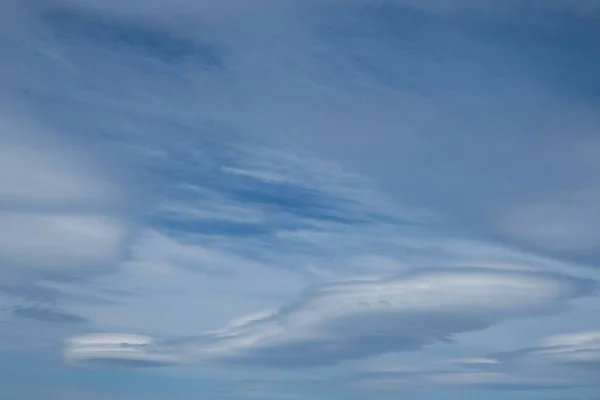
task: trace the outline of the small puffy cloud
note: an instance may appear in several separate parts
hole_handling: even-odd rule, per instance
[[[347,281],[321,285],[309,290],[295,302],[276,310],[235,321],[222,329],[205,333],[196,337],[173,340],[166,345],[174,353],[187,354],[198,360],[210,359],[228,362],[289,368],[330,365],[349,360],[368,357],[386,353],[414,350],[439,341],[450,341],[455,334],[484,329],[507,320],[549,314],[561,309],[571,299],[591,294],[596,285],[591,281],[561,275],[529,271],[453,268],[449,269],[427,269],[410,271],[391,279],[371,279]]]
[[[67,341],[64,353],[65,361],[79,365],[102,366],[145,367],[159,367],[183,364],[184,360],[174,355],[162,352],[148,336],[125,334],[93,334],[75,337]]]

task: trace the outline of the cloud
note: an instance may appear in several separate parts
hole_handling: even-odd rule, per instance
[[[570,299],[592,294],[596,285],[591,281],[545,273],[501,270],[452,268],[448,269],[426,269],[407,272],[395,278],[348,281],[317,286],[292,303],[275,311],[236,321],[222,329],[204,334],[195,338],[184,338],[170,342],[167,347],[199,360],[212,359],[236,363],[261,365],[287,368],[330,365],[349,360],[363,358],[385,353],[415,350],[436,342],[452,341],[454,335],[484,329],[508,320],[554,313],[564,307]]]
[[[122,334],[96,334],[78,337],[67,341],[64,355],[67,362],[92,366],[153,367],[162,367],[182,364],[184,360],[171,354],[162,353],[149,337],[140,335]]]
[[[545,9],[585,9],[586,1],[510,2],[492,6],[490,2],[395,1],[259,2],[230,1],[223,6],[179,0],[163,8],[164,2],[97,2],[74,0],[51,3],[71,16],[68,23],[38,18],[35,23],[57,29],[80,29],[79,39],[43,36],[39,50],[50,48],[98,90],[87,90],[88,85],[74,85],[70,71],[57,67],[56,57],[36,57],[25,64],[14,61],[9,69],[39,98],[41,86],[45,96],[56,98],[52,120],[68,119],[73,126],[88,127],[87,121],[69,117],[73,107],[102,121],[102,133],[109,130],[122,141],[155,151],[182,143],[204,148],[210,140],[200,144],[198,137],[251,142],[259,141],[332,159],[373,178],[394,201],[428,206],[439,214],[453,216],[453,230],[466,230],[487,238],[501,239],[546,253],[564,234],[548,238],[549,233],[514,223],[508,230],[503,222],[506,215],[518,217],[532,197],[545,204],[544,193],[598,181],[592,168],[571,150],[594,135],[598,122],[593,107],[566,99],[564,94],[594,88],[594,47],[585,39],[588,25],[593,38],[594,24],[585,19],[584,30],[571,19]],[[221,211],[228,210],[238,217],[236,223],[209,221],[195,226],[200,229],[251,235],[265,233],[264,212],[241,213],[232,205],[231,196],[273,200],[273,189],[282,189],[268,182],[257,189],[230,190]],[[171,47],[179,48],[180,41],[212,49],[204,62],[219,54],[219,73],[160,58]],[[462,12],[470,8],[485,8],[489,15],[530,8],[520,20],[502,18],[483,25],[480,17]],[[278,209],[298,210],[290,200],[314,201],[313,193],[294,189],[280,192]],[[220,171],[239,176],[277,176],[270,171],[234,166]],[[84,23],[90,14],[103,23],[100,38],[88,34]],[[584,243],[592,243],[594,231],[585,224],[572,229]],[[198,207],[179,207],[174,200],[162,209],[171,213],[198,213]],[[53,86],[37,81],[50,67],[62,85]],[[541,34],[528,23],[538,19],[558,28],[543,29]],[[571,243],[562,256],[572,257],[583,251]],[[331,218],[352,217],[324,209],[319,210]],[[156,45],[148,52],[145,40],[158,37]],[[48,8],[29,4],[35,16]],[[530,152],[537,151],[539,162],[531,161]],[[125,44],[118,34],[125,29],[127,33]],[[174,140],[163,140],[166,130]],[[566,139],[563,132],[578,132]],[[545,246],[531,245],[546,240]],[[583,84],[574,81],[582,76]]]
[[[516,207],[499,216],[497,224],[503,231],[536,247],[552,253],[578,252],[583,254],[597,252],[600,248],[596,239],[600,236],[600,210],[597,206],[600,195],[600,190],[592,188],[563,193]]]
[[[91,270],[100,266],[105,268],[118,259],[121,249],[121,244],[125,237],[125,228],[119,220],[103,215],[68,213],[44,213],[0,212],[0,223],[3,227],[0,231],[0,260],[9,268],[13,268],[25,274],[32,271],[48,275],[85,269]]]
[[[567,367],[570,369],[576,368],[582,371],[594,371],[600,369],[600,331],[587,331],[581,332],[552,335],[547,337],[542,340],[539,346],[520,350],[514,352],[496,355],[498,358],[510,363],[522,364],[547,365],[553,365]]]
[[[590,293],[590,282],[545,274],[458,269],[454,270],[429,270],[412,272],[398,278],[389,280],[347,282],[322,286],[310,291],[299,301],[281,309],[274,315],[216,334],[215,343],[205,349],[200,347],[199,354],[222,353],[223,357],[246,362],[270,365],[293,366],[322,365],[389,352],[416,349],[433,342],[449,340],[455,334],[485,328],[508,319],[543,314],[554,311],[569,299]]]
[[[170,226],[215,235],[221,234],[247,236],[269,235],[275,232],[296,230],[301,226],[311,227],[319,223],[368,225],[382,223],[418,224],[431,217],[422,211],[420,216],[417,209],[403,212],[400,205],[392,205],[371,186],[365,178],[346,171],[335,164],[308,157],[301,158],[293,154],[264,147],[241,144],[230,144],[215,150],[220,156],[195,150],[161,149],[168,156],[167,160],[152,160],[155,168],[162,170],[161,191],[165,186],[169,187],[168,197],[159,199],[160,203],[154,215],[155,219]],[[174,157],[185,161],[188,165],[172,162]],[[194,167],[195,173],[189,174],[188,169]],[[176,174],[178,180],[167,179]]]
[[[58,286],[54,284],[47,287],[56,288],[75,297],[67,298],[70,311],[88,317],[98,329],[110,332],[114,330],[140,332],[160,336],[186,336],[220,326],[236,316],[271,306],[275,302],[282,302],[299,292],[310,282],[306,273],[266,262],[242,252],[253,250],[252,243],[242,247],[237,251],[220,249],[202,236],[169,234],[149,229],[140,233],[129,248],[128,259],[120,264],[114,273],[95,277],[92,282],[65,282]],[[111,300],[102,302],[82,301],[81,294]],[[202,318],[196,318],[198,304],[207,304],[202,309]],[[234,237],[229,241],[241,240]],[[128,295],[119,296],[122,291]]]
[[[597,387],[597,372],[600,367],[600,331],[584,331],[571,333],[552,335],[543,338],[538,346],[505,353],[490,354],[487,358],[450,360],[421,370],[396,368],[392,369],[382,369],[355,376],[349,381],[358,382],[356,385],[388,390],[415,385],[430,385],[484,387],[499,389],[520,390],[556,389],[574,387]]]
[[[37,116],[31,115],[22,108],[14,106],[9,108],[11,112],[0,113],[0,274],[5,277],[4,284],[20,286],[30,284],[50,276],[85,276],[103,269],[110,270],[122,253],[130,228],[123,211],[126,201],[125,191],[121,187],[121,180],[116,178],[115,169],[100,162],[101,150],[91,149],[76,138],[68,138],[62,133],[57,134],[54,129]]]
[[[538,346],[505,353],[497,353],[478,358],[446,359],[431,363],[421,363],[417,365],[398,365],[373,368],[365,372],[350,376],[343,381],[353,386],[382,390],[395,390],[432,385],[450,387],[484,388],[521,391],[575,388],[592,388],[598,385],[596,376],[600,363],[600,335],[596,330],[554,335],[543,338]]]
[[[91,150],[76,139],[69,140],[62,134],[56,134],[53,129],[36,117],[17,107],[10,107],[13,113],[1,113],[0,118],[0,233],[0,291],[23,303],[13,309],[13,317],[41,321],[79,324],[87,320],[83,317],[61,311],[56,304],[65,298],[60,290],[49,288],[43,285],[52,281],[77,280],[113,270],[123,255],[127,241],[130,237],[131,226],[124,212],[126,200],[120,179],[114,179],[116,170],[99,162],[100,150]],[[32,300],[37,301],[35,306],[27,305]]]
[[[0,204],[3,208],[48,210],[72,207],[87,211],[91,209],[106,209],[119,201],[119,189],[101,172],[102,168],[84,154],[78,153],[72,141],[64,141],[17,110],[13,110],[15,115],[0,114],[0,189]]]
[[[434,385],[440,387],[453,387],[484,388],[500,390],[511,390],[528,391],[571,388],[579,385],[577,381],[554,376],[550,377],[526,376],[508,372],[498,372],[465,370],[459,371],[440,370],[431,372],[405,373],[374,374],[369,377],[361,377],[350,384],[355,387],[383,390],[395,391],[412,387],[430,387]]]
[[[35,309],[21,304],[20,313],[49,319],[62,309],[88,318],[94,330],[144,332],[157,337],[183,337],[171,342],[104,337],[79,345],[78,363],[93,365],[171,365],[192,353],[194,361],[221,361],[232,377],[231,363],[288,367],[335,365],[345,361],[422,348],[473,331],[449,351],[466,352],[475,335],[487,335],[493,349],[563,323],[582,324],[595,299],[576,301],[577,311],[562,318],[524,321],[528,317],[553,314],[590,291],[586,282],[568,275],[591,276],[551,257],[597,256],[596,236],[598,148],[585,145],[598,132],[596,46],[597,21],[585,1],[478,1],[352,0],[294,1],[90,0],[9,1],[0,5],[5,36],[1,97],[27,106],[26,120],[42,121],[29,139],[20,137],[22,122],[13,124],[15,134],[0,145],[0,276],[4,293],[48,301]],[[545,376],[515,376],[493,364],[467,361],[460,365],[466,370],[442,370],[416,379],[426,384],[485,387],[550,385]],[[134,170],[141,178],[126,185],[105,170],[121,157],[128,166],[117,173]],[[131,210],[122,206],[123,187],[148,189]],[[129,293],[113,302],[82,301],[85,297],[112,298],[108,288]],[[136,215],[144,225],[131,243],[130,217]],[[265,308],[272,311],[241,318],[215,332],[227,319]],[[411,266],[453,266],[402,273]],[[294,297],[303,286],[327,281],[302,295]],[[40,323],[17,318],[12,322],[36,327]],[[94,150],[104,144],[119,155]],[[497,334],[500,322],[512,336]],[[69,336],[78,327],[62,324]],[[12,18],[22,10],[27,18]],[[49,132],[60,132],[54,142]]]

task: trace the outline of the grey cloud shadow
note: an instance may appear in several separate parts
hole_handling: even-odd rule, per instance
[[[49,305],[53,305],[62,300],[68,300],[82,302],[92,304],[114,304],[118,301],[113,298],[124,298],[133,296],[133,292],[125,290],[121,290],[109,288],[100,288],[95,294],[67,293],[59,289],[42,285],[38,282],[45,280],[52,282],[73,285],[77,285],[84,289],[91,281],[87,278],[69,276],[69,274],[53,274],[35,273],[27,276],[27,279],[13,284],[0,284],[0,292],[10,297],[28,302],[35,302]]]
[[[59,309],[54,309],[38,306],[17,306],[12,310],[12,314],[16,317],[25,319],[34,320],[40,322],[45,322],[65,324],[84,324],[89,323],[87,319],[78,315],[66,312]]]
[[[126,359],[121,359],[106,357],[107,358],[96,357],[92,359],[82,360],[77,362],[78,365],[94,368],[153,368],[168,367],[173,365],[172,363],[154,360]]]

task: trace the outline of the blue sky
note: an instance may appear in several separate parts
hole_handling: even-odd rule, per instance
[[[455,0],[229,0],[225,1],[159,0],[7,0],[0,7],[0,397],[21,400],[44,398],[99,400],[280,399],[298,400],[359,399],[466,399],[598,400],[599,396],[600,336],[598,285],[600,278],[600,61],[600,3],[592,0]]]

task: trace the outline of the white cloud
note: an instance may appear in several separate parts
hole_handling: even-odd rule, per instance
[[[585,189],[577,191],[563,193],[515,207],[497,217],[497,224],[502,231],[529,244],[549,251],[578,252],[599,251],[600,224],[600,189]]]
[[[224,357],[255,359],[258,363],[291,365],[307,363],[326,364],[388,351],[416,348],[461,332],[481,329],[508,319],[547,313],[571,298],[580,296],[588,290],[579,281],[545,274],[473,270],[434,270],[410,273],[397,279],[374,281],[360,281],[326,285],[316,289],[298,302],[282,309],[277,314],[218,336],[213,348],[199,349],[199,353],[223,352]]]
[[[592,331],[588,332],[584,332],[561,334],[550,336],[545,338],[541,341],[541,345],[547,347],[561,346],[580,347],[594,346],[596,347],[600,346],[600,331]]]
[[[433,362],[420,360],[414,365],[396,364],[367,369],[349,379],[352,385],[376,389],[395,390],[412,386],[424,386],[431,385],[442,386],[483,387],[501,389],[532,390],[597,386],[597,371],[600,365],[600,333],[596,331],[581,332],[548,336],[540,341],[540,346],[504,353],[498,353],[484,357],[449,359],[437,359]]]
[[[131,132],[140,145],[162,150],[181,144],[180,129],[195,137],[218,136],[231,129],[245,140],[263,139],[348,163],[349,168],[367,173],[397,200],[432,205],[456,218],[456,226],[423,229],[425,235],[450,235],[470,230],[490,205],[510,203],[525,191],[536,192],[555,167],[570,158],[547,152],[548,163],[531,162],[531,149],[565,148],[563,140],[554,140],[566,131],[581,131],[579,113],[562,112],[581,103],[556,101],[553,92],[532,83],[525,65],[531,62],[509,38],[508,50],[457,35],[429,20],[423,38],[388,13],[345,12],[350,1],[336,1],[340,8],[307,12],[305,7],[324,2],[258,1],[195,2],[190,0],[104,1],[73,0],[68,3],[126,13],[135,18],[106,19],[108,29],[121,30],[126,24],[143,20],[166,37],[183,34],[222,50],[223,71],[207,73],[194,65],[175,66],[88,44],[86,35],[71,35],[83,44],[79,47],[53,38],[23,43],[45,49],[24,59],[8,56],[9,79],[19,83],[38,106],[54,101],[51,111],[65,125],[86,127],[86,134],[128,139]],[[176,238],[154,232],[142,236],[118,274],[95,281],[101,287],[132,291],[132,296],[117,304],[73,307],[103,329],[184,335],[220,326],[223,319],[286,302],[306,282],[292,271],[304,266],[321,279],[346,279],[344,283],[323,286],[288,306],[247,318],[168,352],[191,348],[201,358],[278,364],[278,350],[288,354],[291,362],[321,364],[422,344],[518,317],[545,314],[563,306],[569,298],[569,279],[556,284],[542,269],[570,269],[553,261],[457,240],[406,238],[420,228],[385,225],[354,226],[303,219],[303,229],[292,229],[302,219],[272,211],[273,205],[262,208],[211,189],[187,199],[173,199],[172,188],[163,182],[193,175],[198,169],[182,160],[182,168],[156,185],[167,201],[161,203],[159,213],[179,216],[168,221],[172,233],[187,222],[186,228],[198,230],[192,222],[211,219],[260,225],[277,232],[272,236],[239,238],[230,232]],[[101,211],[111,202],[113,187],[69,152],[42,148],[37,159],[26,152],[12,164],[20,166],[21,187],[14,180],[5,197],[19,206],[37,199],[41,208],[53,204],[62,210],[24,216],[24,210],[9,210],[12,219],[45,229],[20,228],[20,237],[31,234],[32,244],[15,246],[12,258],[40,268],[60,260],[59,250],[66,254],[64,268],[82,266],[80,272],[117,254],[120,218]],[[328,162],[307,171],[305,159],[289,160],[262,151],[248,157],[251,161],[220,170],[235,179],[300,187],[357,201],[338,215],[364,217],[363,210],[385,210],[388,218],[394,208]],[[490,272],[455,270],[447,280],[441,272],[389,280],[347,279],[356,273],[390,273],[413,265],[485,265]],[[438,381],[500,381],[503,376],[472,374],[436,376]],[[458,2],[401,2],[433,10],[458,7]],[[18,31],[46,32],[46,23],[34,19]],[[576,246],[560,235],[550,246]],[[56,191],[40,191],[39,181],[51,182]],[[407,223],[429,221],[430,215],[414,218],[411,210]],[[54,253],[35,253],[45,240]],[[534,64],[536,79],[548,72]],[[111,351],[98,358],[120,357]],[[156,357],[152,352],[129,357]],[[352,2],[377,6],[382,2]],[[69,203],[86,212],[70,210]],[[80,247],[69,251],[69,243]]]
[[[119,194],[117,187],[109,182],[102,174],[98,165],[73,149],[72,143],[53,137],[41,127],[23,117],[0,115],[0,206],[18,208],[26,207],[49,208],[73,207],[86,208],[107,208],[117,202]]]
[[[95,278],[94,282],[97,289],[124,291],[130,295],[118,298],[118,302],[70,304],[69,310],[85,316],[94,322],[95,326],[107,331],[129,331],[146,332],[152,335],[189,335],[204,330],[215,329],[236,316],[267,307],[300,291],[309,281],[301,273],[248,258],[234,252],[221,251],[203,243],[202,239],[186,236],[179,238],[149,230],[141,233],[131,247],[131,259],[119,264],[118,270],[113,274]],[[63,289],[68,292],[73,291],[67,287]],[[105,293],[103,298],[112,298]]]
[[[565,130],[580,130],[571,123],[586,112],[572,112],[575,103],[557,101],[546,89],[523,78],[523,61],[514,56],[514,49],[489,53],[489,48],[463,35],[449,34],[449,53],[438,50],[449,77],[443,80],[455,82],[468,94],[459,97],[444,89],[438,97],[423,96],[420,89],[389,88],[383,89],[378,79],[355,63],[358,58],[375,65],[402,65],[409,60],[417,71],[441,70],[439,61],[413,54],[397,37],[391,38],[378,31],[367,31],[375,37],[368,41],[337,41],[337,36],[364,34],[363,16],[371,24],[384,23],[379,15],[346,13],[347,2],[334,1],[334,11],[349,17],[333,25],[333,37],[320,33],[318,24],[327,20],[321,13],[326,7],[308,13],[306,3],[259,1],[250,6],[244,1],[230,1],[223,5],[203,4],[182,0],[169,5],[159,0],[140,6],[139,1],[103,2],[72,0],[66,10],[76,5],[127,13],[144,20],[165,22],[164,35],[180,31],[169,24],[171,14],[201,17],[202,25],[194,18],[192,37],[199,42],[209,40],[228,49],[225,69],[229,75],[205,77],[201,71],[169,65],[160,66],[170,74],[156,73],[119,56],[103,58],[101,74],[57,44],[57,49],[81,65],[83,75],[93,76],[101,87],[120,87],[117,98],[125,99],[126,107],[109,96],[88,96],[83,89],[76,94],[94,106],[110,104],[119,114],[118,118],[108,118],[117,130],[134,131],[141,137],[146,128],[132,126],[140,120],[117,122],[133,105],[145,123],[159,115],[166,121],[185,121],[195,127],[205,118],[241,132],[241,136],[262,139],[339,159],[359,170],[374,174],[396,198],[422,204],[428,201],[458,203],[475,214],[493,202],[503,201],[494,198],[496,188],[513,188],[518,192],[522,185],[540,181],[536,170],[513,151],[511,132],[520,132],[524,125],[528,131],[546,131],[546,125],[555,125],[548,135],[553,137]],[[202,210],[188,206],[179,208],[180,215],[205,216],[211,212],[221,218],[230,210],[233,219],[259,221],[264,215],[227,207]],[[281,172],[267,165],[274,157],[267,157],[265,163],[229,170],[264,177],[281,179]],[[441,144],[452,131],[465,147],[460,150],[464,157],[457,158]],[[458,8],[471,1],[457,3],[441,1],[417,2],[407,0],[396,3],[428,8],[440,6]],[[505,165],[506,156],[514,156],[516,171],[487,167]],[[507,79],[493,78],[495,64],[501,62]],[[516,182],[510,185],[503,181],[488,190],[486,184],[509,176]],[[494,149],[489,162],[481,163],[485,158],[475,148]],[[553,148],[564,143],[551,139],[543,139],[544,148]],[[261,24],[265,18],[285,29],[274,36],[272,24]],[[448,167],[442,171],[432,171],[431,159]],[[476,192],[485,200],[466,195],[470,187],[481,187]],[[531,128],[531,120],[546,121],[550,115],[551,122]],[[492,82],[491,86],[474,84],[471,77]],[[434,30],[431,35],[445,40],[446,28],[439,32]],[[143,135],[161,137],[160,133],[149,128]],[[489,136],[476,134],[488,130],[488,126],[497,126]],[[410,69],[406,79],[423,78]],[[483,123],[473,116],[481,116],[494,121]],[[323,78],[344,77],[332,84]],[[157,98],[169,106],[155,107]],[[355,0],[352,4],[378,4]],[[485,89],[471,93],[471,86]],[[528,105],[509,100],[517,97]],[[282,18],[271,18],[273,14],[282,14]],[[475,71],[464,75],[455,71]],[[357,91],[357,83],[367,82]],[[516,112],[505,104],[515,104]],[[178,212],[173,204],[168,212]],[[392,46],[400,51],[385,51]],[[393,75],[392,82],[403,77]],[[459,214],[457,223],[465,223]],[[125,21],[115,19],[116,26]],[[176,76],[172,82],[165,76]],[[186,25],[182,18],[177,25]],[[246,97],[252,101],[237,101]],[[473,147],[466,146],[473,139]]]
[[[444,341],[459,333],[484,329],[507,320],[551,313],[561,308],[571,299],[591,294],[592,282],[564,276],[531,272],[478,269],[436,269],[409,272],[392,279],[346,281],[318,286],[293,303],[274,311],[235,322],[220,330],[205,333],[196,338],[176,340],[170,344],[172,351],[185,353],[199,360],[207,359],[285,367],[298,367],[336,364],[345,360],[367,357],[384,353],[417,349],[437,341]]]
[[[450,360],[451,363],[462,365],[491,365],[497,364],[500,362],[496,359],[490,358],[460,358],[462,359],[458,359]]]
[[[482,358],[444,360],[430,365],[421,365],[420,369],[396,367],[378,368],[359,375],[356,380],[358,385],[381,389],[396,389],[413,385],[478,386],[511,389],[545,389],[571,387],[597,387],[597,372],[600,367],[600,331],[584,331],[580,332],[553,335],[543,338],[537,347],[523,349]]]
[[[18,269],[25,273],[33,271],[52,273],[69,272],[76,270],[94,269],[100,266],[106,267],[118,260],[122,250],[121,244],[125,237],[125,227],[119,220],[100,214],[0,212],[0,259],[7,268]]]
[[[142,335],[120,334],[94,334],[75,338],[67,341],[64,353],[65,358],[67,362],[88,365],[124,366],[147,367],[158,367],[184,364],[184,359],[178,358],[171,354],[164,354],[156,347],[151,338]]]
[[[14,114],[0,114],[0,275],[13,294],[45,279],[68,276],[75,278],[113,269],[123,254],[125,244],[131,228],[123,214],[124,192],[114,179],[112,166],[104,166],[98,160],[98,152],[83,146],[79,139],[56,134],[33,115],[13,110]]]
[[[578,366],[585,369],[587,368],[596,369],[600,369],[600,331],[588,331],[582,332],[552,335],[543,339],[538,347],[515,352],[513,356],[519,362],[535,363],[543,365],[552,364],[568,366],[573,367]]]
[[[375,377],[356,381],[350,385],[370,389],[397,391],[409,387],[429,387],[433,386],[450,387],[483,387],[526,390],[530,389],[535,390],[571,387],[577,384],[574,380],[557,377],[547,377],[525,376],[503,372],[473,371],[439,371],[404,375],[400,374],[390,377]]]
[[[242,264],[244,260],[228,254],[215,251],[192,242],[188,243],[181,241],[177,241],[170,237],[155,231],[147,231],[142,234],[136,243],[132,244],[132,261],[138,263],[146,263],[171,267],[186,268],[200,272],[204,272],[218,274],[227,274],[232,272],[232,268],[236,268],[238,264]]]

